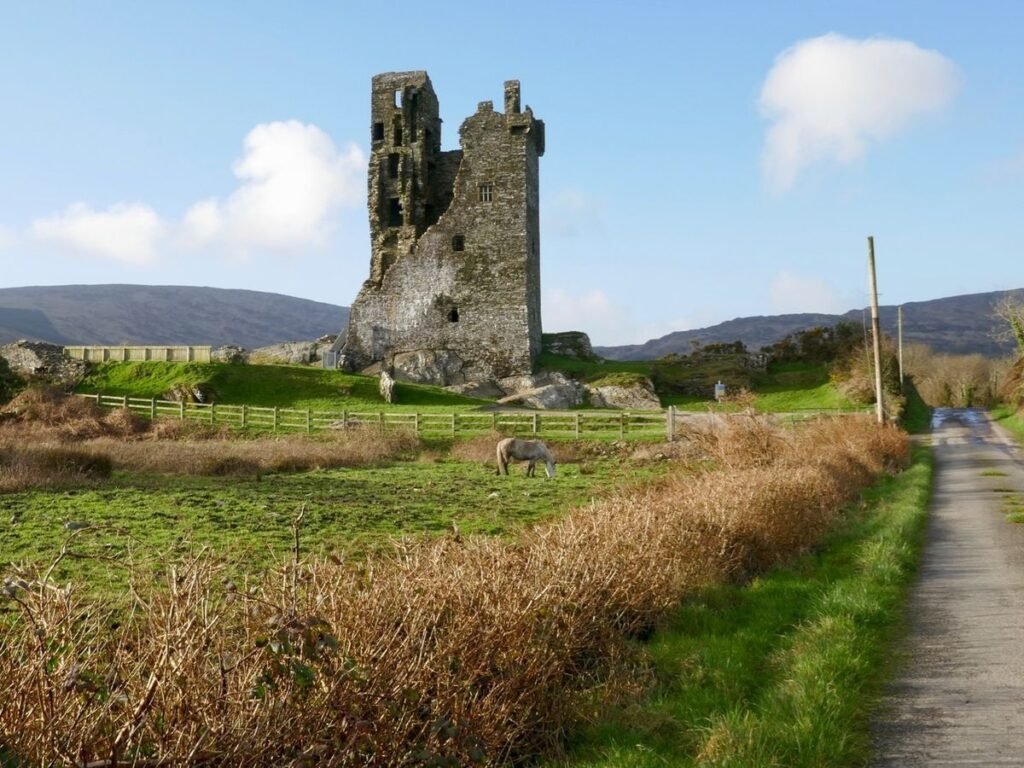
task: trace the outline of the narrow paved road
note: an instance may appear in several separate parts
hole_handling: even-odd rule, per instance
[[[875,748],[874,766],[1024,766],[1024,524],[1006,521],[1007,505],[1024,500],[1024,463],[1003,430],[991,424],[983,410],[939,409],[934,416],[932,437],[936,458],[935,485],[926,542],[918,580],[911,594],[906,638],[898,670],[872,726]]]

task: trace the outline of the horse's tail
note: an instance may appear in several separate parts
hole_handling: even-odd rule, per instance
[[[496,449],[497,467],[497,474],[501,475],[504,474],[508,474],[507,467],[507,458],[504,451],[504,443],[499,442]]]

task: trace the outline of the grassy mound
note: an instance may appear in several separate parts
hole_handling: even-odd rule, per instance
[[[478,407],[486,401],[451,393],[441,388],[400,382],[396,386],[396,404],[390,407],[380,396],[376,377],[348,374],[337,370],[287,365],[251,365],[145,362],[99,364],[76,390],[81,393],[98,393],[159,399],[176,386],[187,387],[199,386],[212,393],[216,402],[266,407],[309,408],[323,410],[459,410]]]
[[[474,409],[489,402],[448,392],[442,388],[399,382],[396,386],[397,403],[389,407],[379,395],[377,378],[302,366],[131,362],[99,364],[78,388],[77,392],[162,398],[173,389],[203,388],[218,403],[257,406],[329,410],[372,411],[387,410],[446,411]],[[594,385],[631,385],[650,378],[663,405],[699,411],[714,403],[713,392],[717,381],[725,383],[730,393],[749,390],[755,393],[754,407],[763,412],[857,408],[830,380],[824,364],[785,363],[772,366],[767,372],[749,368],[747,355],[731,354],[672,356],[654,361],[619,361],[577,358],[543,353],[537,362],[540,370],[560,371],[576,379]]]

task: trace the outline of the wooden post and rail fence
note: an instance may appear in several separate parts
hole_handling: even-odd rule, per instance
[[[708,414],[695,414],[680,411],[673,406],[658,411],[514,411],[510,410],[427,412],[304,409],[188,402],[103,394],[80,394],[103,408],[124,408],[152,420],[167,418],[279,433],[292,432],[311,434],[331,430],[362,427],[382,433],[395,430],[409,430],[417,436],[448,437],[496,432],[505,434],[583,439],[593,438],[648,439],[661,437],[671,440],[684,425],[708,418]],[[821,411],[779,415],[789,421],[823,415]],[[715,417],[726,417],[730,415],[718,413]]]

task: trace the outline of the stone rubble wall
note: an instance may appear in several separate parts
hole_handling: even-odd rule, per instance
[[[88,366],[82,361],[67,357],[64,353],[63,347],[43,342],[21,340],[0,347],[0,356],[6,360],[11,370],[24,378],[42,380],[66,387],[75,386],[85,375]]]

